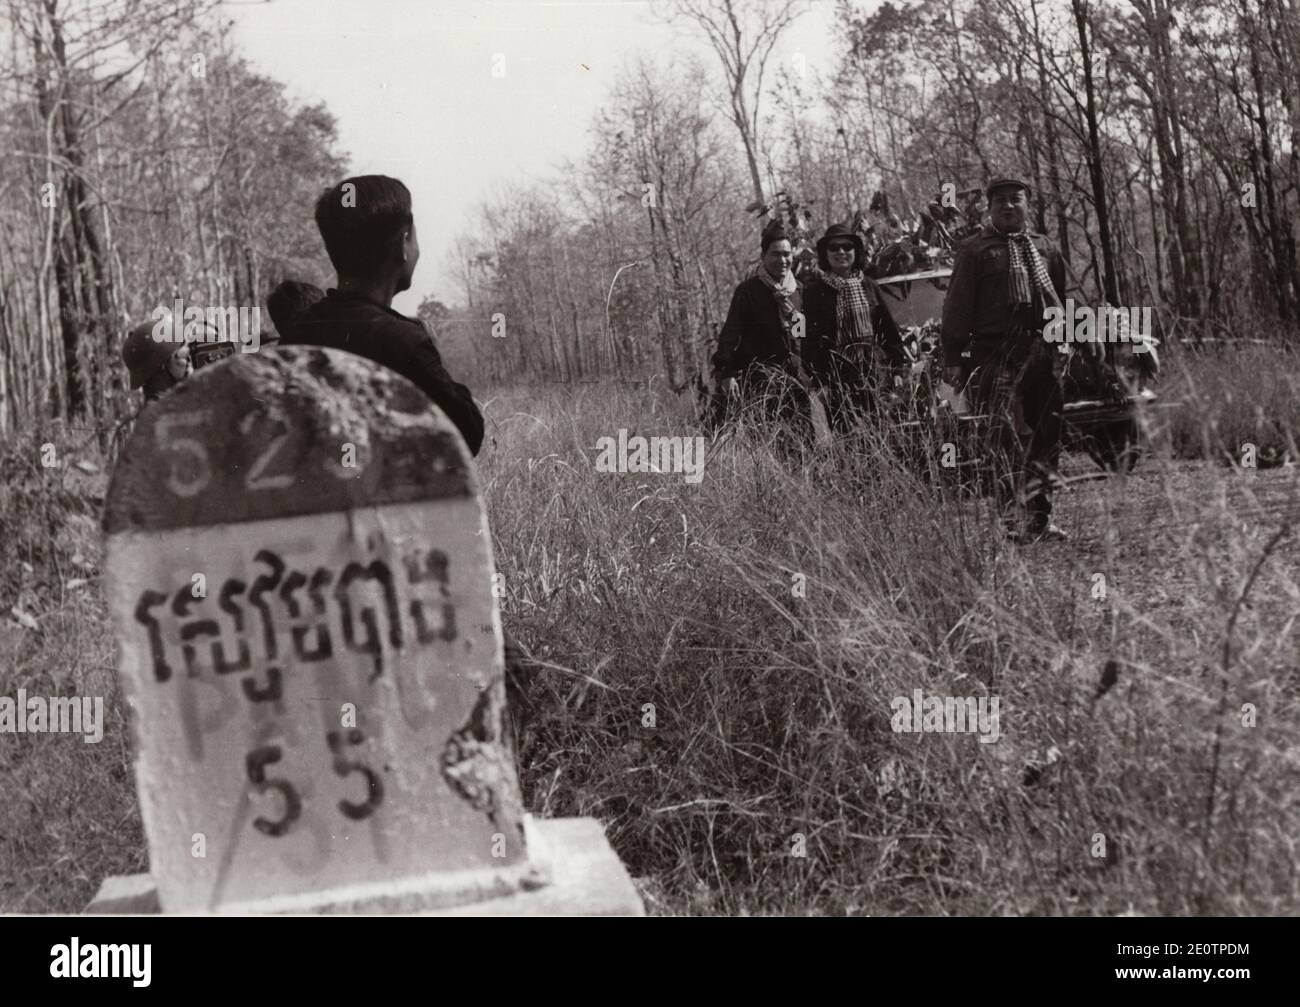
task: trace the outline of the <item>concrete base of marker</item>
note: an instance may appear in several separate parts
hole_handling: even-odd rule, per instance
[[[528,828],[539,840],[537,852],[546,858],[551,882],[542,887],[455,906],[421,911],[420,915],[530,916],[571,915],[644,915],[644,908],[628,874],[607,840],[600,822],[591,818],[529,819]],[[108,877],[84,912],[92,914],[151,914],[161,912],[156,887],[148,874]],[[354,912],[384,912],[392,905],[410,904],[419,894],[395,891],[387,898],[377,900],[372,906],[353,906]]]

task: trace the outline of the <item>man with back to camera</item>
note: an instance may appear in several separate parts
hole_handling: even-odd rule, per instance
[[[409,191],[401,181],[380,174],[348,178],[326,191],[315,204],[315,219],[331,261],[338,275],[338,287],[327,290],[324,298],[298,315],[280,341],[280,346],[311,345],[348,351],[390,368],[415,383],[457,425],[472,455],[477,455],[484,436],[484,420],[467,387],[456,382],[447,371],[425,325],[390,308],[394,295],[409,288],[420,255]]]
[[[392,369],[415,383],[457,425],[471,453],[477,455],[484,437],[484,420],[467,387],[454,381],[444,366],[425,325],[390,308],[393,295],[409,288],[419,255],[409,191],[401,181],[381,175],[351,177],[326,191],[315,204],[315,219],[338,277],[338,287],[327,290],[323,298],[290,318],[279,345],[312,345],[350,351]],[[537,668],[531,655],[502,622],[507,695],[517,753],[531,703],[529,692]]]

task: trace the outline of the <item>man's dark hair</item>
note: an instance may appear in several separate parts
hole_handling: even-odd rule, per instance
[[[266,306],[277,334],[283,339],[295,317],[325,297],[324,291],[314,284],[293,280],[284,280],[267,297]]]
[[[760,244],[762,253],[766,253],[771,244],[780,240],[790,241],[793,246],[792,236],[787,230],[784,221],[778,217],[772,220],[762,231]]]
[[[413,224],[410,192],[400,180],[380,175],[367,175],[347,178],[321,195],[315,206],[315,219],[331,262],[340,275],[372,276],[388,256],[400,233]]]

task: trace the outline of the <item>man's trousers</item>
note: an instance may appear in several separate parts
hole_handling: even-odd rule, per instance
[[[1023,340],[1009,351],[995,352],[976,361],[966,391],[975,412],[989,416],[988,444],[998,503],[1017,524],[1027,519],[1029,532],[1043,531],[1049,524],[1053,505],[1051,479],[1059,466],[1063,407],[1062,385],[1053,347],[1045,344],[1025,346]]]

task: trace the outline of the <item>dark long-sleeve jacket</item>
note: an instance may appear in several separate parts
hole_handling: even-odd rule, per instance
[[[986,226],[959,246],[944,304],[941,339],[945,365],[960,365],[962,352],[969,347],[973,360],[983,360],[996,353],[1011,332],[1018,328],[1041,331],[1044,324],[1042,297],[1033,287],[1033,305],[1016,309],[1010,301],[1010,279],[1009,244],[1005,235],[990,225]],[[1062,304],[1065,298],[1065,265],[1062,256],[1045,235],[1029,232],[1030,239],[1043,257],[1052,283]]]
[[[757,275],[740,283],[735,290],[713,359],[715,375],[719,381],[741,376],[751,365],[760,364],[778,368],[807,381],[799,360],[799,351],[783,325],[775,294]],[[797,289],[792,297],[796,310],[800,310],[800,294]]]
[[[861,366],[869,361],[875,348],[879,348],[890,368],[906,366],[907,358],[898,326],[877,293],[870,316],[876,347],[857,350],[840,346],[837,325],[837,291],[814,275],[803,290],[803,307],[806,319],[806,338],[802,357],[809,375],[825,386],[835,382],[871,380],[871,374],[860,373]],[[868,278],[864,281],[875,289],[874,281]]]
[[[442,410],[461,432],[471,453],[477,455],[484,436],[484,420],[467,387],[454,381],[443,365],[431,336],[421,323],[366,297],[330,289],[325,298],[297,316],[279,345],[312,345],[348,351],[387,367],[412,381]]]

